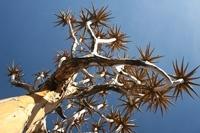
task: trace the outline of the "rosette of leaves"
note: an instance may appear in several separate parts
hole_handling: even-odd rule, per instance
[[[112,52],[118,50],[122,50],[120,49],[125,50],[128,48],[125,46],[129,41],[128,42],[128,37],[125,33],[121,32],[121,31],[120,27],[116,26],[111,27],[108,31],[108,38],[114,38],[117,40],[113,42],[112,43],[108,45],[107,44],[108,48],[110,48]]]
[[[125,99],[121,98],[120,101],[123,103],[119,106],[123,108],[122,112],[125,112],[130,114],[134,112],[135,110],[139,110],[140,112],[140,103],[139,99],[135,98],[130,100],[132,101],[129,101],[126,97]]]
[[[92,128],[92,132],[95,132],[93,133],[98,132],[106,133],[106,131],[104,127],[104,126],[106,122],[104,120],[100,119],[98,121],[94,122],[91,124]]]
[[[60,62],[61,58],[66,57],[66,59],[72,58],[71,57],[70,53],[69,53],[65,50],[66,51],[61,51],[57,52],[56,56],[55,57],[55,63],[58,64]]]
[[[180,96],[182,97],[182,93],[185,92],[191,96],[192,97],[194,96],[191,94],[194,94],[198,96],[198,95],[194,89],[193,86],[200,86],[200,84],[199,84],[194,81],[200,78],[200,77],[196,77],[195,75],[197,70],[200,66],[198,66],[193,69],[189,71],[188,68],[189,64],[188,62],[185,66],[184,59],[183,57],[181,64],[179,65],[178,61],[173,62],[174,74],[170,76],[173,77],[175,79],[183,79],[183,83],[180,84],[174,87],[173,93],[173,97],[174,95],[176,99]]]
[[[154,48],[151,48],[150,42],[146,47],[146,48],[143,49],[138,47],[137,50],[138,48],[139,54],[139,58],[144,61],[148,61],[152,63],[156,63],[157,61],[156,60],[162,57],[164,57],[159,55],[154,56],[153,54],[155,50]]]
[[[13,63],[12,65],[8,67],[8,76],[10,76],[15,75],[15,79],[19,81],[20,81],[23,75],[23,72],[21,68],[19,67],[21,66],[16,65]]]
[[[148,77],[143,89],[144,89],[143,94],[141,97],[141,101],[142,100],[144,104],[147,104],[147,110],[153,111],[156,112],[159,108],[161,112],[163,115],[164,111],[167,111],[169,105],[172,104],[170,100],[171,98],[171,96],[169,94],[169,88],[165,88],[165,85],[164,87],[163,82],[164,80],[159,78],[158,74],[153,73],[151,74],[152,75],[148,74]]]
[[[92,10],[86,9],[89,15],[89,19],[94,23],[92,24],[95,28],[103,26],[108,27],[107,22],[110,18],[111,19],[110,15],[112,14],[108,11],[107,12],[107,7],[101,7],[100,9],[96,9],[92,4]]]
[[[117,132],[121,133],[119,132],[128,133],[133,133],[136,132],[132,129],[137,126],[133,123],[133,120],[130,120],[131,116],[131,115],[127,113],[123,115],[119,110],[114,110],[112,109],[108,115],[107,118],[108,116],[108,118],[113,120],[114,121],[110,123],[110,131],[113,132]]]
[[[56,23],[56,26],[60,26],[61,25],[63,27],[67,25],[69,20],[70,19],[72,23],[75,23],[76,21],[74,17],[72,16],[71,15],[69,11],[60,11],[58,12],[60,13],[56,14],[57,20],[55,23]]]

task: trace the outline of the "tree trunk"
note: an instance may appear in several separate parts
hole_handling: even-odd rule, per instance
[[[60,94],[54,91],[42,90],[44,91],[37,92],[33,94],[20,96],[0,100],[0,132],[5,133],[18,133],[25,132],[29,133],[30,132],[34,132],[38,130],[37,127],[42,127],[39,125],[43,119],[44,119],[46,115],[56,108],[60,102],[61,99],[55,97]]]

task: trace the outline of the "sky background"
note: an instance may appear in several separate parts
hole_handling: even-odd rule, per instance
[[[122,30],[128,34],[132,42],[129,45],[129,52],[131,56],[137,55],[136,46],[145,46],[149,41],[153,47],[156,48],[156,52],[165,56],[158,65],[169,73],[172,72],[172,61],[175,59],[180,59],[184,56],[185,60],[190,62],[190,66],[193,67],[200,64],[200,51],[200,0],[92,0],[0,0],[0,56],[1,60],[0,65],[0,99],[12,96],[22,95],[25,92],[20,89],[13,87],[9,84],[6,69],[8,65],[12,63],[13,60],[22,66],[25,74],[24,78],[28,82],[33,82],[32,78],[33,74],[39,70],[48,69],[54,70],[53,59],[57,51],[69,47],[69,42],[66,41],[67,33],[64,28],[54,27],[55,16],[54,14],[61,10],[69,9],[78,14],[79,8],[91,7],[91,3],[98,7],[101,6],[108,6],[114,18],[112,22],[121,26]],[[200,99],[196,98],[195,100],[185,95],[183,100],[178,100],[164,115],[151,113],[144,111],[141,113],[137,113],[133,120],[140,126],[135,130],[139,133],[200,133]],[[200,70],[197,74],[200,75]],[[199,90],[196,91],[200,94]]]

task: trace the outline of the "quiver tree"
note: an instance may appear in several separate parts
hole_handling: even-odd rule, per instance
[[[11,84],[17,87],[27,90],[28,94],[21,96],[0,100],[0,132],[47,132],[46,123],[46,117],[53,112],[57,112],[58,118],[52,129],[48,129],[49,132],[81,132],[85,131],[98,132],[134,132],[134,128],[137,126],[132,119],[133,113],[141,110],[142,105],[150,111],[159,111],[163,114],[167,110],[171,103],[184,93],[188,94],[192,97],[197,94],[192,86],[200,86],[193,80],[199,79],[195,75],[198,66],[193,69],[189,70],[189,65],[185,63],[183,58],[181,62],[174,61],[172,65],[174,69],[174,73],[170,74],[162,69],[156,64],[162,56],[154,54],[154,50],[149,43],[145,48],[138,48],[139,53],[139,57],[135,58],[129,58],[126,54],[128,39],[127,35],[121,31],[120,27],[116,25],[112,26],[108,22],[111,18],[111,13],[104,7],[97,9],[92,5],[92,9],[82,9],[78,17],[75,17],[69,10],[65,11],[60,11],[57,15],[56,25],[66,27],[69,32],[68,39],[72,40],[71,49],[66,49],[57,53],[55,61],[56,67],[54,72],[46,71],[36,72],[33,84],[26,83],[22,78],[23,74],[21,67],[13,63],[8,69],[8,74]],[[119,96],[114,105],[106,99],[114,95]]]

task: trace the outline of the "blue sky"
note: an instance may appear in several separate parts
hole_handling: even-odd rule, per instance
[[[109,6],[109,9],[114,17],[112,22],[115,24],[119,24],[123,30],[125,32],[130,36],[129,53],[133,56],[137,55],[136,46],[145,46],[149,41],[156,49],[157,53],[164,55],[164,58],[160,61],[159,66],[160,66],[170,73],[173,69],[171,64],[174,59],[180,59],[184,56],[186,61],[190,61],[190,67],[195,66],[200,64],[199,56],[200,44],[200,0],[95,0],[91,1],[81,0],[19,0],[0,0],[0,56],[1,60],[0,67],[0,90],[1,88],[0,99],[16,95],[20,95],[24,93],[21,89],[11,87],[6,76],[6,68],[13,60],[21,65],[25,74],[24,80],[25,78],[28,82],[32,82],[32,74],[40,70],[54,68],[53,59],[57,51],[69,47],[69,42],[66,41],[66,32],[64,28],[54,27],[55,16],[54,14],[61,10],[70,8],[74,12],[78,14],[79,8],[90,7],[92,3],[97,6]],[[178,100],[163,117],[159,114],[148,113],[145,110],[141,113],[137,113],[134,119],[138,123],[139,127],[135,130],[139,133],[191,133],[200,133],[200,121],[199,117],[200,113],[200,100],[196,97],[196,101],[185,95],[183,100]],[[200,74],[199,70],[198,75]]]

